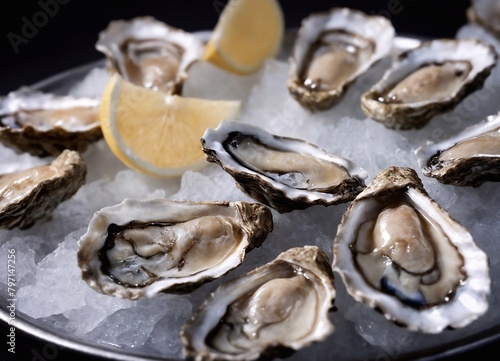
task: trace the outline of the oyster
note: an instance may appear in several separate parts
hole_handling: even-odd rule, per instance
[[[138,17],[127,21],[123,20],[112,21],[106,29],[99,34],[99,38],[95,48],[106,55],[109,69],[117,72],[125,79],[137,85],[169,93],[180,93],[183,82],[187,76],[186,72],[189,65],[201,57],[204,47],[200,40],[195,36],[182,30],[168,25],[151,17]]]
[[[232,121],[222,121],[216,129],[207,129],[202,138],[202,147],[208,161],[219,164],[225,171],[233,177],[241,190],[260,202],[270,206],[282,213],[317,205],[334,205],[352,200],[364,187],[364,181],[367,177],[367,173],[347,159],[327,153],[316,146],[302,140],[273,135],[260,128],[243,123]]]
[[[43,157],[51,155],[56,156],[66,149],[76,150],[82,152],[86,150],[89,145],[101,139],[102,135],[98,116],[99,108],[99,100],[91,98],[76,98],[68,96],[61,96],[40,92],[24,86],[18,91],[12,92],[0,100],[0,140],[3,144],[12,148],[19,152],[27,152],[36,156]]]
[[[120,204],[102,209],[95,214],[89,225],[87,232],[79,241],[78,264],[82,271],[82,277],[92,288],[101,293],[123,298],[136,299],[143,297],[151,297],[162,291],[184,291],[221,276],[240,264],[248,251],[255,247],[259,247],[273,227],[271,212],[265,206],[240,202],[216,202],[212,203],[180,202],[161,199],[143,201],[127,199]]]
[[[342,96],[348,87],[375,62],[387,55],[391,50],[395,31],[389,20],[381,16],[369,16],[360,11],[347,8],[334,8],[327,12],[313,14],[303,20],[294,45],[290,59],[290,69],[288,87],[290,94],[305,107],[312,111],[323,110],[332,107]]]
[[[29,169],[14,173],[0,175],[0,227],[10,229],[17,227],[22,229],[31,227],[36,221],[48,215],[62,202],[74,195],[85,182],[86,172],[86,164],[77,151],[64,150],[51,164],[38,166]]]
[[[382,79],[361,97],[361,106],[367,116],[382,123],[388,128],[403,129],[420,128],[427,124],[434,115],[448,111],[457,105],[465,96],[482,87],[484,82],[497,62],[497,54],[492,46],[475,39],[438,39],[422,43],[419,47],[403,53],[397,58],[390,69],[386,71]]]
[[[415,153],[424,175],[438,179],[441,183],[463,186],[470,186],[477,187],[488,181],[500,181],[500,112],[496,115],[492,115],[483,121],[467,128],[452,137],[437,143],[430,142],[418,148]]]
[[[321,341],[333,332],[333,325],[329,322],[328,313],[335,299],[334,279],[326,254],[315,246],[306,246],[302,248],[294,248],[282,253],[273,261],[222,285],[203,303],[193,317],[183,326],[180,334],[184,347],[186,357],[198,360],[253,360],[263,356],[269,356],[287,349],[297,350],[314,342]]]
[[[498,37],[500,37],[500,3],[496,0],[472,0],[471,5],[467,11],[467,17],[469,22],[476,23],[487,29]]]
[[[379,309],[386,318],[411,329],[427,333],[439,333],[446,327],[457,328],[464,327],[485,313],[488,308],[488,296],[490,292],[490,281],[487,255],[477,247],[468,231],[427,195],[415,171],[409,168],[389,167],[378,174],[363,192],[353,201],[343,217],[334,242],[334,270],[340,274],[348,292],[355,300],[365,302],[371,307]]]

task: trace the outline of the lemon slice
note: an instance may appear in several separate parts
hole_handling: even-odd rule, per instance
[[[178,176],[190,169],[201,169],[206,163],[202,150],[200,140],[207,128],[215,128],[224,119],[234,119],[238,116],[241,106],[241,101],[219,101],[191,98],[186,98],[154,91],[138,86],[126,81],[116,73],[109,81],[101,100],[100,111],[101,128],[105,139],[111,150],[125,165],[142,173],[159,177],[173,177]]]
[[[205,49],[204,60],[233,73],[248,74],[256,71],[265,60],[276,55],[282,43],[284,31],[284,19],[282,10],[277,0],[230,0],[223,10]]]

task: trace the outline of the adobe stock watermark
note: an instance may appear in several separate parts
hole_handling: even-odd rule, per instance
[[[32,361],[47,361],[56,359],[59,354],[59,350],[57,346],[52,343],[48,343],[43,346],[42,350],[39,351],[35,348],[31,350],[31,355],[34,357],[30,360]]]
[[[8,304],[7,309],[9,313],[7,337],[8,352],[15,354],[16,344],[16,329],[15,325],[16,317],[16,305],[17,301],[16,296],[16,250],[13,248],[9,248],[7,256],[7,294],[9,298],[7,300]]]
[[[59,13],[60,5],[68,4],[71,0],[39,0],[38,3],[40,10],[35,12],[30,18],[24,15],[21,19],[21,27],[20,32],[8,32],[7,37],[15,53],[18,54],[20,45],[26,44],[37,35],[40,29],[47,25],[49,19],[54,17]]]

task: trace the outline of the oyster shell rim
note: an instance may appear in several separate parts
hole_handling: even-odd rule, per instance
[[[81,236],[78,242],[77,260],[81,273],[81,277],[89,287],[103,294],[133,300],[141,298],[150,298],[161,292],[176,293],[185,293],[207,282],[221,277],[242,263],[247,253],[256,247],[260,247],[268,235],[273,229],[273,219],[270,210],[261,204],[238,201],[223,201],[207,202],[161,199],[152,199],[140,200],[127,198],[120,203],[103,208],[95,213],[89,223],[86,233]],[[113,212],[125,208],[126,215],[119,214],[116,221],[119,225],[141,220],[145,217],[160,216],[168,217],[170,213],[169,207],[182,208],[199,208],[212,207],[227,207],[228,212],[234,212],[238,219],[240,227],[245,236],[233,254],[227,258],[224,264],[204,270],[189,276],[178,278],[162,278],[144,287],[130,288],[117,283],[101,272],[101,262],[99,258],[99,253],[106,240],[108,232],[108,227],[113,219]],[[144,214],[144,207],[155,208],[153,214]],[[192,213],[199,214],[200,210],[194,209]],[[144,221],[153,221],[147,217]],[[246,223],[253,222],[248,227]],[[174,211],[179,213],[178,208]]]
[[[123,37],[124,31],[115,30],[115,28],[122,27],[131,27],[136,26],[137,22],[143,23],[147,25],[162,27],[168,34],[177,33],[185,39],[189,40],[190,44],[198,48],[196,52],[187,52],[181,57],[181,61],[175,77],[173,80],[173,85],[168,94],[175,95],[181,95],[183,84],[188,76],[188,69],[192,64],[200,59],[203,53],[204,46],[200,39],[192,33],[166,23],[153,16],[148,15],[144,15],[134,17],[130,19],[119,19],[110,21],[107,27],[99,32],[97,41],[95,44],[96,51],[97,50],[106,56],[106,66],[112,73],[116,72],[126,80],[130,81],[128,77],[123,75],[120,69],[121,65],[116,64],[116,58],[114,53],[116,45],[109,39],[110,34],[116,36],[115,32],[118,32],[119,36]],[[148,37],[149,40],[155,37]],[[139,86],[143,86],[141,83]]]
[[[52,127],[48,129],[40,129],[30,124],[15,128],[5,125],[0,120],[0,142],[19,153],[25,152],[37,157],[58,156],[65,148],[83,153],[92,144],[103,138],[99,121],[81,127],[75,130],[58,125]],[[66,109],[66,106],[60,107],[46,107],[52,102],[73,104],[77,107],[85,106],[90,107],[96,107],[97,114],[100,100],[89,97],[76,97],[69,95],[58,95],[41,91],[38,87],[23,86],[0,98],[0,117],[14,114],[21,109]],[[32,96],[37,96],[44,99],[31,100]]]
[[[303,106],[313,112],[329,109],[342,99],[343,95],[354,82],[374,64],[390,53],[395,36],[395,30],[390,20],[385,17],[378,15],[370,15],[360,10],[347,7],[333,7],[328,10],[309,14],[302,21],[289,57],[289,61],[290,67],[287,82],[287,87],[291,95]],[[381,51],[379,46],[375,46],[375,50],[369,61],[368,61],[359,69],[343,84],[339,88],[322,91],[312,91],[302,86],[299,78],[298,73],[303,67],[296,59],[296,57],[305,57],[306,53],[309,48],[308,43],[315,41],[320,32],[313,37],[303,35],[308,29],[308,22],[313,22],[316,18],[323,17],[329,18],[336,12],[342,13],[342,16],[354,16],[365,21],[381,22],[384,25],[378,25],[385,28],[383,46]],[[339,24],[342,26],[329,28],[328,19],[323,23],[322,31],[329,30],[340,29],[347,24]],[[299,45],[304,45],[298,40],[305,38],[306,48],[302,54],[296,54],[299,50]],[[357,32],[363,36],[372,39],[372,35],[365,32]]]
[[[354,299],[380,311],[386,319],[406,327],[410,330],[434,334],[441,332],[447,327],[456,328],[464,327],[483,315],[489,307],[488,303],[491,281],[489,274],[489,263],[488,256],[477,246],[468,230],[427,194],[416,172],[410,168],[400,168],[392,166],[381,171],[367,188],[351,204],[343,216],[333,243],[333,258],[332,269],[339,274],[348,292]],[[353,210],[357,207],[369,207],[359,202],[368,201],[375,202],[374,196],[383,200],[401,192],[407,193],[416,206],[421,209],[429,207],[434,218],[441,215],[448,229],[447,234],[451,231],[464,234],[462,238],[450,240],[464,259],[463,268],[468,276],[456,290],[451,300],[444,304],[427,308],[422,310],[417,310],[400,302],[392,296],[375,289],[366,282],[363,277],[356,270],[350,247],[354,230],[349,230],[350,222],[356,222],[358,216],[351,217]],[[452,317],[457,312],[453,308],[457,304],[464,307],[460,309],[469,314]],[[476,297],[472,298],[466,291],[472,291],[476,292]],[[387,189],[385,183],[390,185]],[[469,308],[464,304],[468,302]],[[430,214],[427,209],[425,213]]]
[[[223,120],[216,129],[208,128],[201,139],[202,147],[206,160],[217,164],[235,180],[237,185],[244,193],[282,213],[304,209],[316,205],[331,206],[354,199],[350,188],[357,187],[359,192],[365,187],[364,180],[368,178],[368,173],[349,159],[329,153],[316,145],[301,139],[277,135],[269,132],[263,128],[254,126],[250,124],[237,121]],[[242,166],[224,149],[223,143],[231,132],[244,132],[258,137],[263,143],[272,145],[282,142],[292,142],[297,145],[308,154],[326,161],[338,164],[346,170],[350,177],[347,181],[354,183],[342,182],[338,187],[338,191],[332,194],[323,192],[298,189],[273,180],[262,174],[247,168],[241,171]]]
[[[492,155],[475,155],[468,158],[461,158],[445,162],[441,162],[434,166],[429,163],[434,159],[439,156],[440,152],[449,149],[460,142],[472,137],[480,135],[486,132],[500,127],[500,112],[487,117],[481,121],[465,128],[461,131],[441,141],[437,142],[428,141],[424,144],[415,149],[414,153],[421,168],[424,175],[435,179],[444,184],[450,184],[458,186],[467,186],[478,187],[487,182],[492,181],[500,181],[500,154],[496,156]]]
[[[64,150],[60,155],[47,165],[57,167],[61,165],[64,172],[53,176],[40,182],[28,193],[21,198],[6,204],[0,210],[0,228],[12,229],[16,227],[23,229],[29,228],[40,219],[49,214],[63,202],[74,195],[86,181],[87,167],[85,162],[79,152],[71,150]],[[34,213],[47,198],[51,200],[55,198],[49,205],[43,208],[41,214]],[[26,169],[29,170],[37,167],[37,166]],[[7,217],[7,222],[3,221]]]
[[[266,355],[270,356],[288,350],[296,351],[315,342],[323,341],[336,329],[329,318],[336,296],[335,278],[332,271],[327,254],[319,247],[315,245],[306,245],[301,247],[294,247],[282,252],[272,260],[222,284],[204,300],[188,321],[183,324],[179,333],[183,348],[184,355],[199,360],[209,361],[216,360],[254,360]],[[247,278],[257,277],[262,270],[269,268],[281,261],[294,264],[301,268],[306,268],[304,262],[315,268],[327,277],[319,277],[326,292],[329,297],[329,301],[322,304],[319,313],[319,325],[314,330],[313,334],[304,340],[295,341],[291,343],[281,342],[263,345],[261,349],[254,351],[248,351],[241,355],[231,355],[225,358],[223,353],[215,351],[208,347],[202,347],[197,351],[197,346],[206,345],[200,336],[194,343],[195,336],[188,331],[194,329],[193,333],[197,331],[197,327],[203,328],[201,336],[207,331],[211,331],[215,323],[203,326],[203,321],[208,317],[215,314],[206,315],[214,307],[219,309],[215,316],[224,315],[226,303],[222,308],[216,300],[234,289],[237,297],[238,283],[247,281]]]
[[[471,0],[470,2],[470,6],[466,9],[466,17],[468,22],[471,23],[479,25],[497,38],[500,38],[500,26],[495,27],[490,25],[490,23],[483,18],[478,13],[475,8],[475,0]]]
[[[422,41],[418,47],[407,50],[398,55],[391,66],[384,74],[371,88],[361,95],[360,101],[362,110],[368,118],[381,123],[389,128],[398,130],[419,129],[428,124],[434,116],[451,110],[467,96],[483,87],[486,80],[497,63],[499,56],[493,45],[475,38],[441,38]],[[453,44],[460,45],[460,43],[484,46],[492,57],[490,64],[483,67],[481,71],[474,72],[474,66],[457,93],[437,102],[431,101],[407,104],[403,103],[384,103],[376,100],[384,90],[393,85],[389,80],[390,76],[400,67],[411,61],[410,57],[416,57],[420,51],[429,53],[432,46],[447,46]],[[450,58],[446,57],[439,60],[426,61],[426,63],[417,63],[420,65],[446,61]],[[438,52],[431,52],[434,58]],[[413,67],[411,73],[417,69]]]

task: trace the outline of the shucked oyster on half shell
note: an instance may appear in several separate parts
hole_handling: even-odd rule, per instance
[[[290,70],[288,84],[290,94],[305,107],[313,111],[328,109],[340,100],[349,85],[353,82],[375,62],[387,55],[391,50],[395,31],[389,20],[381,16],[370,16],[360,11],[347,8],[334,8],[327,12],[312,14],[302,21],[290,58]]]
[[[162,291],[186,291],[213,279],[218,278],[243,262],[246,253],[255,247],[259,247],[273,228],[272,215],[268,208],[262,205],[242,202],[215,202],[211,203],[171,201],[163,199],[143,200],[126,199],[120,204],[102,209],[95,214],[89,224],[87,232],[79,241],[78,264],[82,271],[82,277],[90,287],[101,293],[128,299],[137,299],[143,297],[151,297]]]
[[[169,93],[179,93],[183,82],[187,76],[186,71],[189,65],[201,57],[204,47],[200,40],[194,35],[177,28],[168,25],[151,17],[137,17],[130,20],[118,20],[110,22],[109,26],[99,34],[99,38],[95,48],[106,55],[109,69],[117,72],[126,80],[140,86]]]
[[[437,39],[428,42],[424,42],[418,47],[403,53],[395,60],[391,68],[387,70],[382,79],[361,97],[361,106],[366,115],[372,119],[383,123],[387,128],[402,129],[420,128],[427,124],[434,115],[448,111],[457,105],[461,100],[474,91],[482,87],[484,82],[497,62],[497,54],[492,46],[476,39]]]
[[[454,136],[437,143],[430,142],[418,148],[415,152],[418,161],[424,175],[435,178],[441,182],[447,184],[478,187],[485,182],[492,181],[500,181],[500,113],[488,117],[477,124],[466,128]]]
[[[299,139],[283,137],[271,134],[261,128],[235,121],[222,121],[216,129],[207,129],[201,140],[206,159],[219,165],[234,178],[241,190],[256,200],[272,207],[281,213],[302,209],[315,205],[334,205],[350,201],[365,188],[364,180],[368,177],[366,171],[344,158],[329,154],[316,146]]]
[[[64,150],[51,164],[38,166],[14,173],[0,175],[0,228],[11,229],[15,227],[24,228],[29,228],[38,220],[49,215],[59,204],[74,195],[85,182],[86,172],[86,164],[77,151]]]
[[[500,3],[496,0],[472,0],[469,8],[466,13],[468,18],[469,22],[476,23],[482,26],[494,34],[498,37],[500,37]]]
[[[328,316],[336,295],[333,276],[327,255],[316,246],[306,246],[302,248],[294,248],[282,253],[274,260],[240,277],[219,286],[201,306],[191,319],[183,326],[180,334],[186,357],[197,360],[253,360],[262,357],[271,356],[286,350],[297,350],[310,344],[324,339],[333,332],[333,326],[330,322]]]
[[[340,274],[348,292],[353,298],[381,311],[386,318],[410,329],[428,333],[437,333],[448,327],[453,328],[464,327],[485,313],[488,308],[488,296],[490,292],[490,281],[487,255],[478,248],[467,229],[455,220],[426,193],[414,169],[391,167],[379,173],[368,186],[351,204],[339,225],[333,248],[334,256],[333,269]]]
[[[99,108],[99,100],[92,98],[77,98],[69,96],[62,96],[36,91],[28,87],[24,87],[15,91],[0,99],[0,141],[5,145],[14,149],[18,152],[26,152],[36,156],[43,157],[51,155],[56,156],[66,149],[76,150],[82,152],[86,150],[89,145],[101,139],[102,135],[98,116]]]

